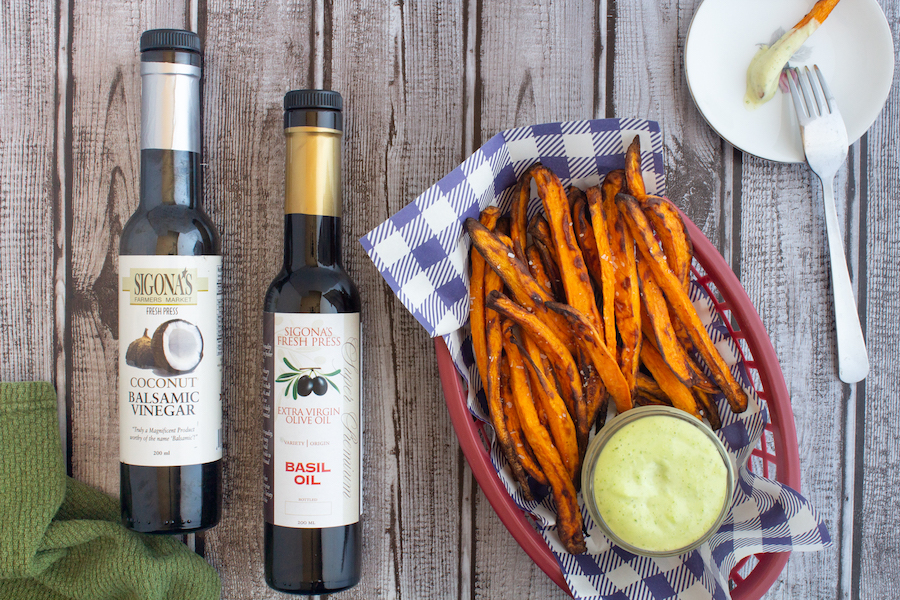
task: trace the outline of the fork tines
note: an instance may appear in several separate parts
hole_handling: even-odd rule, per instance
[[[835,100],[826,83],[823,75],[817,65],[813,65],[813,71],[808,67],[803,67],[803,71],[798,68],[788,68],[788,81],[798,118],[801,124],[805,124],[810,119],[837,111]],[[798,83],[802,94],[803,102],[798,91]]]

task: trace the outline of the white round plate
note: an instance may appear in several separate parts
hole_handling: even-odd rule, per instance
[[[704,0],[694,15],[685,45],[685,70],[689,89],[698,108],[708,123],[720,136],[739,149],[762,158],[782,162],[804,162],[805,158],[790,94],[778,91],[772,100],[754,110],[744,107],[747,67],[761,44],[770,44],[798,22],[813,7],[813,0]],[[841,0],[826,20],[791,59],[791,67],[818,64],[835,98],[845,122],[850,142],[855,142],[868,130],[882,109],[891,87],[895,57],[890,29],[877,0]]]

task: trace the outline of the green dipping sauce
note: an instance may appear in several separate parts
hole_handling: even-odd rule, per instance
[[[594,495],[597,509],[610,530],[623,541],[637,548],[653,552],[669,552],[689,546],[707,533],[721,513],[728,487],[728,471],[715,444],[695,426],[678,418],[663,416],[648,416],[629,423],[616,432],[601,450],[593,475]]]

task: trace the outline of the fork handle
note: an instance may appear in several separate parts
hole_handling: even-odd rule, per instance
[[[853,290],[847,266],[834,198],[834,183],[832,179],[828,181],[822,181],[825,210],[826,230],[830,254],[831,275],[837,343],[839,378],[846,383],[853,383],[863,380],[869,371],[869,363]]]

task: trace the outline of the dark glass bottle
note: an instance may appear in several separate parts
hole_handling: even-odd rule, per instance
[[[200,125],[200,97],[201,55],[198,35],[182,30],[150,30],[141,36],[142,114],[140,204],[123,229],[120,242],[120,316],[120,493],[123,525],[139,532],[181,534],[199,531],[217,525],[221,514],[222,480],[222,415],[221,396],[222,336],[221,259],[218,236],[211,222],[201,208]]]
[[[342,128],[342,101],[339,93],[322,90],[298,90],[285,95],[285,125],[287,138],[284,264],[267,291],[264,303],[264,412],[265,518],[264,533],[266,582],[273,588],[286,592],[312,595],[339,591],[356,585],[360,577],[361,547],[359,516],[359,455],[361,434],[359,412],[359,294],[341,262],[340,143]],[[330,424],[303,424],[305,414],[333,414]],[[337,359],[327,352],[339,347]]]

